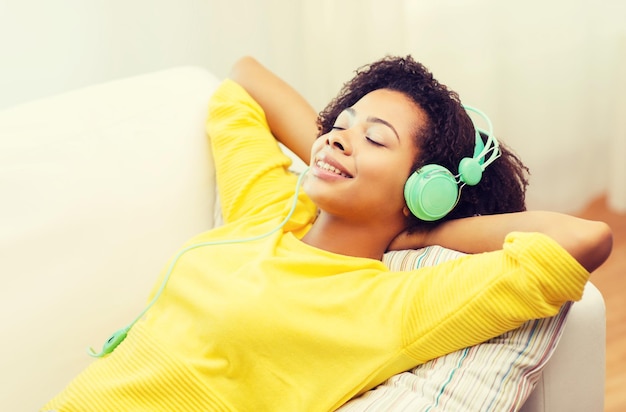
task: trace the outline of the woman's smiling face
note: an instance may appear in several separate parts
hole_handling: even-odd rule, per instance
[[[378,217],[387,219],[389,215],[400,217],[405,206],[403,188],[416,156],[415,136],[426,123],[426,115],[418,105],[401,92],[387,89],[378,89],[367,94],[351,107],[344,110],[337,118],[331,131],[317,139],[312,148],[311,169],[303,188],[320,209],[331,214],[360,220]]]

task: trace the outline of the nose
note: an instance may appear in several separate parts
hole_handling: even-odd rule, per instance
[[[342,130],[341,131],[337,130],[332,130],[327,136],[326,140],[326,144],[330,146],[334,149],[338,149],[346,154],[350,154],[352,149],[349,139],[345,134],[346,131]]]

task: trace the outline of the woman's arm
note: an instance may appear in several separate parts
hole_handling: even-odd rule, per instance
[[[590,272],[601,265],[611,253],[613,238],[611,228],[604,222],[587,220],[560,213],[544,211],[527,211],[525,212],[479,216],[452,220],[444,222],[427,232],[408,234],[403,232],[390,244],[390,249],[401,249],[422,247],[430,245],[437,245],[467,253],[478,253],[502,249],[505,237],[511,232],[540,232],[552,238]]]
[[[230,78],[243,87],[264,110],[270,129],[278,141],[282,143],[306,163],[309,164],[311,147],[317,136],[317,113],[309,103],[292,87],[251,57],[243,57],[235,63],[231,71]]]

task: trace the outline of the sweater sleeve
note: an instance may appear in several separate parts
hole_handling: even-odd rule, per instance
[[[417,271],[407,301],[404,342],[408,355],[422,363],[459,349],[479,343],[513,329],[531,319],[553,316],[565,302],[580,299],[589,276],[588,272],[556,242],[544,234],[515,232],[508,235],[501,251],[466,256],[425,270]]]
[[[292,161],[283,154],[269,128],[263,109],[240,85],[227,78],[210,98],[206,129],[210,140],[216,167],[216,175],[219,194],[225,221],[229,222],[244,216],[256,215],[261,212],[267,212],[270,205],[283,205],[285,200],[292,196],[296,179],[286,171]]]

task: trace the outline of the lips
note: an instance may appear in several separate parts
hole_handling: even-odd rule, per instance
[[[353,178],[341,165],[329,158],[319,158],[315,160],[315,165],[319,168],[326,171],[340,176],[346,178]]]

